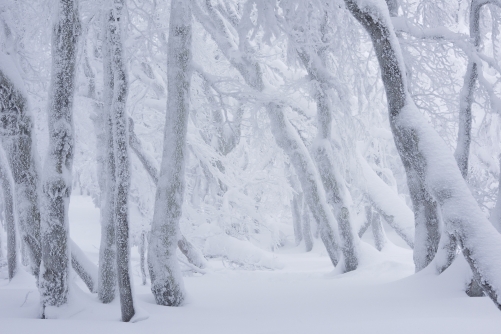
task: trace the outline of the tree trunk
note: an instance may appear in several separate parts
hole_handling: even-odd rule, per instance
[[[112,67],[112,48],[110,42],[110,31],[109,27],[111,18],[109,11],[105,11],[102,18],[103,22],[103,77],[104,81],[103,86],[103,95],[104,103],[103,112],[100,119],[103,130],[103,137],[104,141],[102,145],[104,163],[103,164],[103,171],[104,191],[101,197],[101,236],[99,260],[98,293],[99,300],[104,303],[109,303],[114,300],[116,292],[117,277],[116,276],[116,244],[114,215],[115,201],[115,189],[116,185],[114,147],[113,132],[112,110],[111,112],[114,90],[114,75]]]
[[[295,245],[299,245],[303,239],[303,235],[302,224],[301,218],[300,209],[302,205],[302,196],[295,194],[294,193],[293,198],[291,202],[290,201],[293,224],[294,233],[295,237]]]
[[[42,260],[39,287],[41,293],[42,317],[51,317],[47,312],[47,307],[58,307],[67,303],[68,293],[69,252],[68,237],[69,233],[68,218],[68,209],[71,192],[71,177],[73,157],[74,134],[73,127],[73,99],[75,84],[75,76],[77,49],[77,41],[80,30],[78,11],[78,5],[75,0],[60,0],[58,4],[56,20],[53,27],[52,44],[52,73],[48,113],[49,147],[45,162],[42,186],[43,199],[42,206],[41,240],[42,248]]]
[[[382,224],[380,215],[377,211],[373,211],[371,206],[365,206],[366,214],[366,218],[370,225],[372,230],[374,241],[375,246],[378,251],[381,251],[384,247],[386,243],[386,236]]]
[[[146,256],[145,258],[146,252],[146,232],[144,231],[141,233],[139,249],[140,257],[140,266],[142,281],[142,285],[146,285],[147,282],[146,277]]]
[[[476,281],[481,283],[482,290],[490,297],[497,307],[501,309],[501,300],[497,299],[501,288],[501,259],[491,255],[501,253],[501,237],[487,220],[473,197],[445,143],[419,112],[408,93],[402,54],[391,23],[386,14],[387,9],[375,3],[369,7],[361,5],[355,0],[345,0],[347,7],[353,15],[364,27],[371,37],[381,70],[383,82],[386,90],[389,111],[390,123],[397,149],[404,164],[416,171],[418,177],[429,193],[435,197],[441,209],[442,217],[449,231],[454,231],[454,235],[459,243]]]
[[[184,172],[185,168],[187,124],[189,114],[190,86],[192,71],[192,57],[191,44],[192,34],[190,2],[181,0],[171,0],[171,7],[168,46],[168,60],[167,64],[168,92],[163,154],[156,194],[155,207],[149,246],[148,258],[151,281],[151,289],[158,305],[177,306],[184,302],[185,296],[183,283],[179,266],[176,255],[176,249],[179,238],[179,221],[181,217],[184,191]]]
[[[21,245],[26,248],[30,262],[32,272],[38,280],[41,260],[40,229],[40,213],[38,193],[39,180],[36,148],[32,138],[33,134],[33,123],[32,116],[29,110],[27,96],[23,87],[18,87],[14,84],[23,81],[13,70],[9,74],[15,74],[17,78],[10,78],[0,67],[0,120],[3,132],[2,141],[14,182],[14,199],[21,238]],[[9,57],[0,52],[0,63],[13,69],[17,68]]]
[[[3,206],[5,217],[5,227],[7,234],[7,254],[8,274],[9,282],[13,278],[17,271],[18,264],[17,255],[16,232],[15,215],[15,211],[13,193],[13,182],[12,177],[5,153],[2,147],[0,145],[0,184],[3,194]]]
[[[304,240],[305,248],[306,252],[310,252],[313,248],[313,241],[310,223],[310,212],[308,207],[307,204],[302,201],[302,213],[303,211],[302,220],[302,233]]]
[[[122,37],[123,23],[122,11],[124,6],[124,0],[113,0],[113,6],[110,13],[108,42],[110,46],[111,65],[114,83],[113,99],[110,112],[113,123],[113,139],[116,183],[114,191],[114,213],[116,247],[117,277],[122,315],[122,321],[127,322],[135,315],[130,275],[129,216],[128,199],[130,185],[130,166],[128,144],[127,112],[126,106],[128,91],[128,78],[125,63]]]
[[[137,137],[134,131],[134,125],[133,120],[129,117],[129,144],[132,149],[155,184],[158,185],[158,173],[152,159],[144,152],[142,148],[141,141]],[[186,257],[190,263],[197,267],[202,269],[207,266],[207,262],[205,258],[201,252],[180,233],[180,238],[178,241],[178,245],[180,250]]]

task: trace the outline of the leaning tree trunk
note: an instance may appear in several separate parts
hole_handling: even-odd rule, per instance
[[[192,70],[192,60],[191,41],[192,37],[191,8],[189,1],[179,0],[171,0],[171,7],[168,46],[167,76],[168,80],[168,92],[163,154],[156,194],[155,207],[149,246],[148,259],[151,281],[151,289],[158,305],[177,306],[184,302],[185,296],[184,287],[176,254],[176,250],[179,237],[179,221],[181,217],[184,189],[184,176],[186,153],[187,124],[189,113],[190,85]]]
[[[0,53],[0,121],[3,133],[2,142],[7,157],[14,182],[14,199],[22,244],[28,252],[32,272],[38,280],[41,257],[40,232],[40,212],[38,194],[39,178],[35,144],[32,139],[33,133],[33,119],[28,107],[27,95],[23,87],[15,86],[23,81],[15,71],[16,66],[7,55]],[[3,66],[9,67],[9,72],[4,71]]]
[[[425,268],[435,257],[439,249],[439,245],[441,237],[440,224],[437,204],[430,194],[426,190],[424,185],[414,170],[408,165],[404,163],[404,167],[407,175],[407,181],[413,205],[415,226],[414,249],[413,255],[415,266],[415,271],[417,272]],[[390,16],[397,17],[399,7],[398,0],[386,0]]]
[[[103,131],[102,141],[103,161],[103,180],[104,186],[101,201],[101,236],[99,260],[98,291],[98,297],[101,302],[105,303],[109,303],[114,300],[116,289],[117,279],[116,266],[117,268],[116,255],[115,220],[114,218],[116,178],[115,173],[115,152],[113,136],[112,104],[114,92],[114,75],[112,67],[112,48],[110,42],[110,20],[112,20],[110,11],[105,11],[102,18],[103,22],[103,48],[103,113],[98,115]]]
[[[113,6],[110,13],[108,43],[109,43],[114,86],[113,98],[110,112],[113,123],[113,139],[116,182],[114,192],[115,197],[113,211],[115,226],[117,277],[122,315],[122,321],[129,322],[135,313],[132,291],[130,273],[129,221],[128,204],[128,198],[130,186],[130,166],[128,144],[128,134],[126,106],[128,91],[128,80],[124,60],[124,54],[122,38],[123,22],[122,12],[124,5],[124,0],[113,0]]]
[[[427,190],[437,201],[440,206],[443,220],[448,230],[453,232],[473,273],[475,280],[480,283],[483,290],[490,297],[497,307],[501,309],[501,258],[491,255],[501,253],[501,237],[485,217],[472,195],[445,143],[419,112],[408,92],[401,50],[389,17],[387,8],[383,8],[379,3],[363,3],[356,0],[345,0],[346,5],[355,18],[364,26],[371,38],[378,60],[387,97],[390,123],[397,149],[403,162],[417,172],[417,176]]]
[[[2,189],[4,202],[3,203],[7,236],[7,253],[8,275],[9,280],[12,280],[17,271],[18,262],[17,259],[16,231],[14,202],[13,193],[13,182],[10,170],[8,166],[6,155],[2,147],[0,145],[0,185]]]
[[[68,293],[68,278],[70,261],[68,239],[69,232],[68,219],[68,209],[71,191],[71,177],[73,157],[74,134],[73,127],[73,99],[75,83],[75,70],[77,51],[77,41],[80,30],[80,25],[76,0],[59,0],[58,5],[58,13],[53,27],[52,46],[52,73],[48,113],[49,145],[44,168],[42,187],[42,218],[41,227],[42,261],[40,272],[40,287],[42,308],[42,317],[51,317],[47,312],[47,307],[58,307],[67,303]]]

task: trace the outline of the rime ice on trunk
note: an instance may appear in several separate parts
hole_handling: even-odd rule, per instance
[[[404,164],[412,168],[423,185],[436,200],[440,206],[442,218],[448,231],[453,232],[472,271],[474,279],[481,284],[482,290],[490,297],[497,307],[501,309],[501,260],[492,254],[501,253],[501,237],[487,220],[469,190],[457,166],[454,158],[448,151],[447,146],[419,112],[408,93],[402,54],[386,9],[382,7],[380,2],[365,2],[353,0],[345,0],[346,5],[353,15],[364,27],[371,37],[380,67],[388,101],[390,123],[397,149]]]
[[[0,67],[0,121],[3,132],[2,141],[14,182],[14,199],[21,238],[21,245],[27,252],[30,261],[32,273],[38,278],[41,259],[40,230],[40,214],[38,193],[39,178],[35,144],[32,139],[33,133],[33,120],[28,108],[28,100],[23,87],[17,87],[15,83],[22,84],[21,78],[10,78]],[[16,66],[7,56],[0,53],[0,61],[2,65],[10,67],[11,74],[16,75],[18,73],[12,73]]]
[[[151,289],[158,305],[177,306],[184,302],[185,296],[184,287],[176,254],[176,250],[179,237],[179,221],[181,217],[184,189],[184,174],[186,154],[186,146],[187,124],[189,112],[190,86],[192,66],[191,38],[192,34],[190,1],[172,0],[170,18],[167,65],[168,93],[163,152],[159,180],[157,187],[153,222],[149,245],[148,259],[151,281]]]
[[[103,24],[103,81],[103,94],[104,104],[102,114],[97,116],[100,118],[103,135],[102,149],[103,153],[103,176],[104,189],[101,201],[101,236],[99,260],[98,295],[101,302],[106,303],[110,303],[115,297],[117,280],[116,273],[116,246],[114,214],[115,202],[115,187],[116,183],[112,111],[112,106],[114,91],[114,76],[112,66],[112,52],[109,27],[111,18],[109,11],[105,11],[102,16]]]
[[[10,170],[5,153],[2,147],[0,145],[0,185],[2,189],[3,197],[3,206],[5,218],[5,224],[7,235],[7,253],[8,275],[9,281],[13,278],[17,271],[18,262],[17,257],[16,232],[14,199],[13,186],[13,182]]]
[[[122,12],[124,5],[124,0],[113,0],[113,6],[110,13],[108,41],[110,45],[111,66],[113,75],[114,85],[113,96],[110,113],[113,126],[113,139],[115,170],[115,180],[113,217],[115,222],[116,256],[117,266],[117,277],[122,315],[122,321],[129,322],[136,312],[134,308],[129,265],[130,267],[129,226],[128,198],[130,186],[130,166],[128,144],[128,132],[126,108],[128,89],[128,79],[124,59],[124,54],[122,38],[123,22]]]
[[[46,308],[50,306],[60,306],[66,303],[68,295],[69,252],[68,237],[69,233],[68,218],[68,209],[71,190],[71,177],[74,139],[72,110],[75,81],[75,69],[77,50],[77,41],[80,30],[77,3],[73,0],[60,0],[56,9],[57,13],[53,27],[52,46],[52,72],[48,113],[49,147],[45,161],[42,185],[42,213],[41,230],[42,260],[39,287],[41,293],[42,317],[46,316]]]

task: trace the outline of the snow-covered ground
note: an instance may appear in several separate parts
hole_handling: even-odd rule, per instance
[[[210,268],[207,274],[184,277],[189,297],[185,305],[179,308],[156,306],[148,286],[140,286],[137,248],[132,251],[132,269],[135,280],[135,292],[138,309],[149,315],[148,319],[135,323],[121,323],[118,300],[107,306],[99,303],[96,296],[89,293],[76,276],[70,305],[57,320],[37,320],[39,299],[34,280],[24,269],[10,284],[2,271],[0,279],[0,333],[73,333],[99,334],[154,333],[216,333],[220,334],[269,333],[498,333],[501,327],[501,313],[488,298],[468,298],[463,291],[469,269],[461,256],[443,275],[437,276],[429,269],[413,276],[412,251],[390,244],[381,254],[364,242],[361,267],[357,271],[337,276],[322,246],[318,243],[312,252],[304,253],[300,247],[286,247],[273,254],[283,265],[283,269],[272,271],[246,271],[227,268],[220,260],[209,260]],[[99,212],[88,197],[73,197],[70,206],[71,235],[93,262],[97,262],[100,233]]]

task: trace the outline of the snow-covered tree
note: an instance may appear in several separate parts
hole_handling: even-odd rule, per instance
[[[39,287],[41,293],[42,317],[50,317],[47,307],[59,307],[68,302],[68,281],[70,260],[69,243],[68,209],[71,192],[71,182],[74,142],[73,117],[73,107],[78,37],[80,33],[80,21],[78,11],[78,2],[71,0],[62,0],[57,3],[54,17],[52,43],[52,72],[48,111],[49,147],[45,160],[42,178],[42,213],[41,232],[42,256]]]

